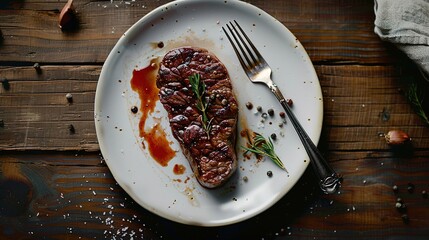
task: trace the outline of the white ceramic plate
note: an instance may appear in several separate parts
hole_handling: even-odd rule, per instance
[[[160,7],[145,16],[130,28],[121,38],[111,52],[104,65],[98,83],[95,101],[95,119],[97,135],[101,151],[113,175],[122,188],[138,203],[149,211],[171,220],[186,224],[204,226],[219,226],[239,222],[254,216],[270,207],[285,195],[299,179],[308,165],[308,157],[290,122],[279,128],[281,106],[267,88],[261,85],[252,84],[245,75],[231,46],[221,29],[228,21],[237,20],[249,36],[273,69],[272,77],[286,97],[294,100],[293,110],[313,141],[317,143],[320,135],[323,115],[322,95],[319,82],[313,66],[303,47],[293,34],[281,23],[260,9],[247,3],[233,0],[178,0]],[[211,190],[201,187],[194,177],[188,164],[171,132],[165,111],[159,101],[153,114],[148,117],[145,127],[150,128],[157,118],[161,118],[161,124],[173,149],[179,151],[166,167],[160,166],[142,146],[138,131],[139,114],[132,114],[130,110],[132,106],[140,106],[139,96],[131,89],[130,81],[134,69],[140,69],[146,67],[151,59],[158,57],[162,58],[167,51],[180,46],[192,46],[205,48],[216,55],[228,69],[240,107],[238,131],[246,127],[267,137],[272,133],[277,133],[278,139],[275,143],[276,151],[288,169],[288,173],[280,169],[269,159],[258,161],[254,158],[245,160],[240,145],[245,145],[245,140],[237,134],[237,152],[239,159],[239,167],[233,178],[225,185],[220,188]],[[275,117],[270,117],[262,124],[260,114],[255,113],[256,106],[261,106],[265,110],[271,108],[275,110]],[[186,167],[185,173],[181,175],[173,174],[173,168],[176,163]],[[253,102],[254,110],[249,110],[244,106],[248,102]],[[164,48],[156,48],[153,43],[164,42]],[[267,177],[267,171],[272,171],[273,177]]]

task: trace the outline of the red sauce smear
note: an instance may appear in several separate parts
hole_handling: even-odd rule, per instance
[[[147,67],[133,71],[133,76],[131,80],[131,88],[138,93],[141,103],[139,110],[142,112],[142,116],[139,122],[139,136],[143,138],[147,141],[150,155],[162,166],[167,166],[169,161],[175,156],[175,151],[170,147],[170,143],[167,139],[165,133],[159,125],[160,124],[155,124],[151,130],[147,132],[145,128],[146,121],[149,114],[153,113],[157,102],[159,99],[158,95],[159,91],[156,85],[156,78],[159,65],[158,59],[152,59]]]
[[[173,170],[173,171],[176,175],[180,175],[184,173],[186,169],[185,166],[184,166],[180,164],[175,164]]]
[[[137,70],[133,70],[133,76],[131,80],[131,85],[132,89],[138,93],[141,101],[140,111],[142,111],[142,116],[139,123],[140,137],[144,137],[145,133],[144,129],[146,120],[149,113],[153,113],[156,103],[159,99],[158,94],[159,90],[156,85],[156,76],[158,68],[158,59],[152,59],[147,67]]]
[[[148,147],[149,151],[152,157],[162,166],[167,166],[169,161],[176,155],[175,151],[171,149],[170,144],[166,137],[165,133],[159,124],[155,124],[155,125],[149,132],[145,132],[144,134],[146,141],[147,139]]]

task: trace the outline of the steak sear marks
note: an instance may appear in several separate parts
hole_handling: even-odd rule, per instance
[[[197,179],[202,186],[209,188],[214,188],[223,184],[230,178],[237,168],[237,159],[235,151],[236,129],[238,113],[237,101],[234,95],[230,78],[225,67],[216,56],[204,49],[192,47],[182,47],[170,51],[166,54],[161,62],[156,84],[159,89],[160,100],[167,112],[173,135],[178,141],[184,154],[187,158]],[[207,115],[211,125],[209,134],[203,129],[201,113],[197,107],[197,99],[190,84],[189,77],[197,73],[206,86],[205,99],[208,104]]]

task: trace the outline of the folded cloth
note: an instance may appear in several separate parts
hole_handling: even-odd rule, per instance
[[[375,0],[375,25],[374,32],[383,40],[393,43],[411,59],[415,62],[422,72],[424,77],[429,81],[429,0]]]

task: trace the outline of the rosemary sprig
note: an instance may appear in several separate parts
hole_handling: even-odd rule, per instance
[[[255,132],[253,138],[254,139],[250,139],[249,133],[247,131],[247,135],[250,147],[246,147],[242,146],[241,147],[247,151],[244,153],[251,152],[257,155],[267,156],[268,157],[279,167],[287,172],[287,170],[282,162],[278,156],[275,152],[273,143],[272,143],[271,139],[268,138],[268,140],[264,138],[261,134]]]
[[[207,134],[208,138],[210,138],[209,134],[211,129],[211,124],[213,119],[212,117],[209,121],[206,111],[208,107],[209,103],[204,96],[206,90],[206,86],[203,81],[200,80],[200,75],[197,73],[188,77],[193,91],[197,98],[197,107],[201,113],[202,115],[202,124],[204,129]]]
[[[414,82],[413,82],[409,84],[407,93],[406,94],[410,102],[413,106],[417,115],[421,117],[428,125],[429,123],[429,119],[424,110],[423,105],[423,100],[419,91],[417,84]]]

